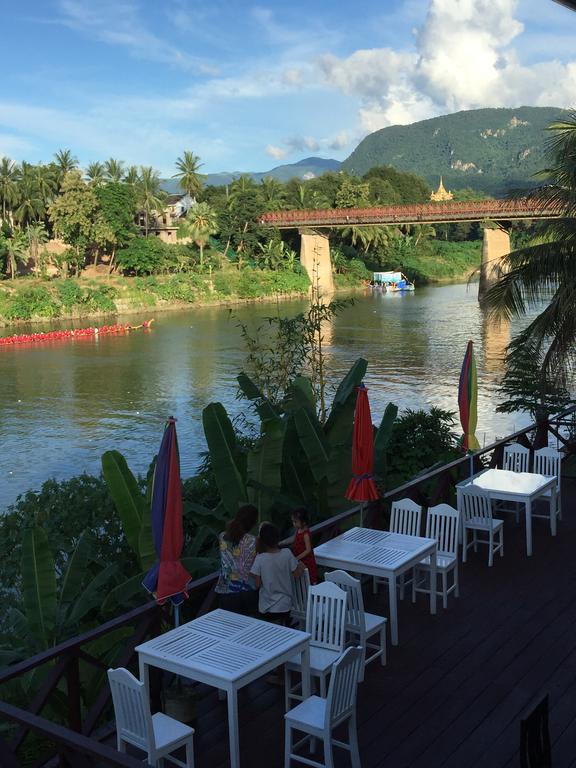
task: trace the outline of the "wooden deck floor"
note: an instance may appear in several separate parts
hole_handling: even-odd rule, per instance
[[[416,606],[405,600],[399,608],[400,646],[389,649],[388,667],[371,666],[359,691],[359,739],[363,767],[420,768],[498,768],[518,765],[519,718],[530,702],[541,694],[550,693],[550,722],[554,768],[576,766],[576,481],[566,479],[563,490],[564,516],[555,539],[550,536],[549,527],[544,520],[534,520],[534,556],[525,556],[525,532],[523,522],[517,527],[510,515],[505,528],[505,558],[497,557],[493,568],[488,568],[485,546],[461,570],[461,598],[451,598],[446,612],[440,606],[437,616],[430,616],[426,596],[420,595]],[[258,680],[239,694],[242,766],[283,766],[283,691]],[[226,702],[220,702],[213,690],[204,689],[196,731],[197,765],[215,768],[228,765]],[[368,600],[368,609],[387,614],[385,597]],[[345,755],[335,765],[348,765]]]

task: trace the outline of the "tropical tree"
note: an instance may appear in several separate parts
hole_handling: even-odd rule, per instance
[[[150,217],[155,213],[160,213],[163,209],[166,195],[161,188],[161,180],[158,172],[151,167],[141,166],[139,178],[136,187],[136,197],[138,208],[144,213],[145,227],[145,234],[148,235]]]
[[[95,194],[82,179],[80,171],[74,170],[68,172],[63,180],[60,196],[49,206],[49,217],[56,233],[68,244],[74,249],[76,256],[76,264],[80,265],[84,253],[93,243],[95,233],[94,228],[97,221],[99,210],[98,201]]]
[[[116,249],[125,247],[134,236],[137,231],[134,221],[136,210],[136,195],[134,190],[130,185],[120,182],[111,182],[95,190],[95,195],[99,205],[99,216],[106,226],[107,231],[102,233],[111,237],[103,244],[110,250],[110,267],[113,263]]]
[[[99,187],[103,185],[105,181],[105,176],[104,165],[97,161],[88,164],[86,171],[86,177],[90,186],[93,187]]]
[[[2,223],[6,222],[10,215],[18,199],[18,188],[19,168],[16,162],[7,157],[0,158],[0,199],[2,207]]]
[[[31,222],[39,220],[44,214],[45,210],[43,201],[38,188],[37,180],[34,166],[23,161],[21,168],[21,172],[18,185],[18,194],[17,203],[14,213],[14,219],[22,227]]]
[[[46,228],[43,222],[36,222],[28,225],[26,229],[27,245],[30,257],[36,267],[39,259],[40,247],[46,243],[48,239]]]
[[[546,183],[532,194],[532,202],[536,205],[557,212],[558,217],[542,223],[537,235],[528,246],[511,252],[503,260],[503,275],[485,296],[485,303],[494,315],[506,317],[524,316],[531,310],[541,310],[520,334],[517,342],[509,349],[508,364],[516,365],[521,357],[523,345],[531,347],[536,355],[542,355],[539,377],[543,401],[550,386],[565,387],[573,377],[576,355],[576,111],[572,111],[566,120],[552,124],[549,128],[548,152],[553,164],[541,173]]]
[[[264,210],[269,211],[279,211],[284,207],[285,197],[285,193],[283,185],[276,179],[270,176],[266,176],[261,179],[260,186],[260,194],[264,204]]]
[[[124,177],[124,182],[132,187],[136,186],[139,180],[139,175],[137,166],[132,165],[128,168]]]
[[[37,192],[38,196],[45,210],[55,197],[58,187],[58,174],[55,165],[51,163],[47,165],[41,164],[32,167],[31,172]]]
[[[20,231],[15,231],[11,238],[6,238],[4,242],[4,246],[6,254],[6,271],[9,273],[12,281],[15,277],[17,269],[19,263],[26,263],[26,257],[28,246],[28,242],[26,234]]]
[[[59,149],[54,155],[55,164],[58,170],[59,182],[61,185],[64,178],[68,172],[78,167],[78,160],[69,149]]]
[[[113,158],[107,159],[104,164],[104,174],[107,181],[114,182],[120,182],[124,175],[124,162]]]
[[[201,176],[198,172],[201,166],[200,158],[190,151],[184,151],[183,156],[176,159],[176,163],[177,173],[172,176],[178,179],[181,189],[192,198],[196,198],[201,191],[203,182]]]
[[[362,249],[362,253],[365,254],[372,248],[376,248],[382,246],[386,246],[390,240],[390,234],[388,228],[384,226],[374,225],[368,226],[352,226],[342,230],[342,239],[350,238],[352,246],[360,245]]]
[[[191,207],[187,213],[184,221],[180,226],[178,232],[178,238],[189,237],[196,243],[200,251],[200,266],[203,267],[203,250],[210,236],[218,231],[217,219],[217,215],[213,208],[207,203],[196,203]]]

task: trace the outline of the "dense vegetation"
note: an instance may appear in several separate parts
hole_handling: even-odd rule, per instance
[[[373,167],[361,178],[342,172],[329,172],[307,181],[292,179],[283,183],[267,176],[258,183],[244,175],[227,186],[204,185],[199,158],[187,150],[176,162],[175,180],[185,198],[167,198],[158,172],[150,167],[125,167],[122,161],[111,158],[104,163],[92,162],[83,172],[69,150],[60,150],[50,164],[18,164],[4,157],[0,161],[0,255],[8,281],[0,285],[0,317],[6,321],[88,315],[167,302],[193,303],[216,300],[255,298],[278,293],[306,291],[308,284],[297,259],[298,233],[282,234],[259,223],[261,212],[298,208],[333,208],[423,202],[429,199],[430,189],[421,177],[389,167]],[[336,286],[355,286],[371,277],[365,265],[403,269],[422,281],[466,276],[479,264],[478,248],[464,247],[450,250],[448,240],[465,240],[481,238],[481,229],[471,224],[440,227],[420,226],[347,228],[330,233]],[[156,236],[168,226],[179,242],[168,244]],[[477,193],[461,190],[462,200]],[[121,276],[132,278],[122,286]]]
[[[376,165],[392,165],[400,170],[418,173],[434,186],[438,184],[438,177],[442,174],[446,188],[452,189],[470,186],[500,197],[515,189],[535,185],[533,177],[545,164],[545,130],[551,123],[566,117],[568,113],[560,108],[535,107],[521,107],[512,109],[486,109],[470,110],[417,122],[410,125],[386,127],[367,136],[344,162],[342,169],[360,176]]]

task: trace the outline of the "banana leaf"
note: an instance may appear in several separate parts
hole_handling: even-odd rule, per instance
[[[268,398],[266,398],[262,392],[248,375],[243,372],[236,376],[240,389],[247,399],[251,401],[255,404],[256,410],[262,420],[274,418],[278,415],[276,410]]]
[[[24,531],[22,549],[22,595],[27,620],[31,636],[35,646],[42,649],[47,648],[53,640],[53,634],[55,626],[57,605],[57,591],[54,559],[48,543],[46,532],[41,528],[31,528]]]
[[[68,623],[74,625],[78,624],[90,611],[100,606],[102,603],[104,596],[108,591],[118,572],[118,564],[112,563],[107,566],[90,581],[82,591],[74,603],[68,615]]]
[[[129,545],[138,558],[140,556],[140,532],[144,515],[148,513],[145,499],[134,476],[130,470],[123,455],[117,451],[108,451],[103,454],[101,459],[103,475],[116,508],[122,522],[123,529]]]
[[[236,438],[232,425],[223,405],[219,403],[211,403],[204,409],[202,415],[204,430],[209,449],[217,486],[223,503],[229,515],[235,515],[239,505],[247,500],[246,487],[238,465],[237,456],[238,450]]]
[[[324,478],[327,472],[329,459],[329,451],[327,446],[321,429],[318,424],[316,417],[312,417],[306,409],[300,409],[294,415],[294,419],[301,446],[306,456],[311,471],[315,481],[318,482]]]
[[[108,591],[101,605],[101,610],[103,614],[109,614],[117,611],[119,607],[127,607],[133,604],[137,598],[140,605],[143,601],[143,598],[149,594],[142,587],[142,582],[146,573],[142,572],[122,582]]]
[[[250,494],[253,502],[258,510],[260,521],[264,520],[275,501],[276,494],[280,492],[282,484],[282,462],[285,425],[279,418],[263,421],[262,426],[262,434],[257,444],[248,455],[248,477],[247,484],[250,488],[253,482],[272,489],[268,492],[252,486]]]
[[[58,610],[58,614],[61,621],[69,606],[79,594],[81,590],[87,574],[87,567],[95,541],[94,536],[90,530],[84,530],[79,538],[77,544],[68,560],[67,566],[62,581],[60,588],[60,596]]]
[[[333,400],[330,414],[326,422],[325,429],[326,435],[330,434],[334,428],[340,410],[346,407],[351,398],[355,406],[355,388],[360,385],[366,373],[368,363],[365,359],[359,358],[352,366],[338,387]]]
[[[308,378],[301,376],[297,376],[289,385],[284,403],[284,410],[288,413],[293,413],[300,408],[304,408],[312,414],[316,415],[316,399],[312,385]]]
[[[392,434],[393,426],[398,413],[398,407],[393,403],[388,403],[385,410],[381,423],[377,431],[374,442],[374,468],[375,474],[382,476],[385,474],[385,460],[386,450]]]

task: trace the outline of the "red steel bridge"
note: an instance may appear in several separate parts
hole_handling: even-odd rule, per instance
[[[331,209],[319,210],[292,210],[264,213],[260,218],[260,222],[284,229],[314,227],[335,227],[427,223],[448,223],[490,220],[502,221],[553,218],[560,215],[560,210],[536,204],[534,200],[520,198],[507,200],[488,200],[465,202],[453,202],[394,205],[364,208]]]

